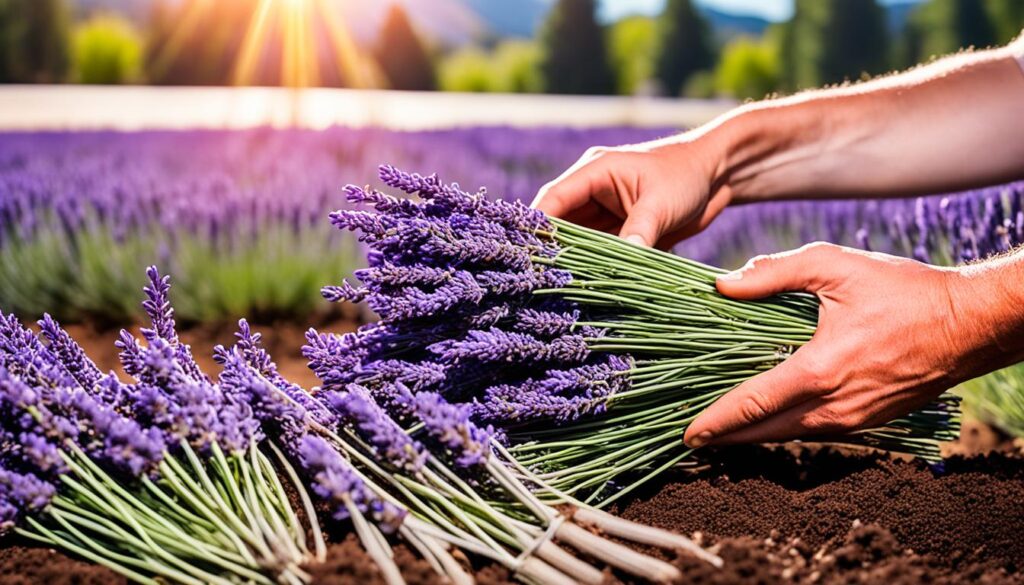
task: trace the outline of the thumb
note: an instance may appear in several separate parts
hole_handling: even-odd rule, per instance
[[[665,212],[661,206],[655,203],[656,197],[648,195],[639,199],[629,211],[618,236],[632,243],[650,247],[659,241],[664,232],[662,217]]]
[[[791,251],[752,258],[742,268],[718,277],[716,283],[718,291],[725,296],[745,300],[758,299],[784,292],[801,291],[815,293],[824,287],[830,276],[835,274],[836,254],[841,248],[831,244],[816,242]]]
[[[689,446],[695,448],[714,442],[742,429],[748,428],[815,397],[816,381],[810,377],[804,364],[807,354],[807,345],[777,366],[744,382],[714,402],[690,424],[685,433],[684,442]]]

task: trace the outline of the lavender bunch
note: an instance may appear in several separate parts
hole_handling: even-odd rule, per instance
[[[458,417],[470,416],[476,423],[497,425],[513,457],[547,486],[561,494],[604,505],[692,454],[680,439],[688,424],[709,404],[741,382],[778,364],[810,338],[816,328],[817,300],[792,293],[756,303],[721,298],[713,281],[723,271],[675,256],[627,244],[616,238],[545,216],[536,210],[442,183],[437,177],[408,174],[386,165],[379,170],[382,182],[419,199],[396,198],[371,189],[345,188],[349,202],[362,208],[334,212],[330,218],[338,228],[354,231],[368,249],[369,269],[356,274],[357,281],[324,288],[327,299],[365,303],[378,313],[379,321],[340,338],[312,333],[304,352],[326,391],[343,392],[348,384],[359,384],[401,419],[408,419],[409,401],[392,401],[393,387],[414,379],[412,407],[428,405],[439,396],[456,405]],[[954,437],[958,429],[957,400],[946,396],[919,412],[849,439],[937,460],[939,441]],[[441,443],[469,438],[450,430]]]
[[[293,510],[276,468],[260,449],[264,434],[249,404],[237,401],[201,372],[187,347],[179,342],[168,297],[169,281],[151,267],[145,305],[153,326],[143,329],[145,344],[123,331],[119,344],[126,369],[137,381],[122,383],[113,373],[104,375],[49,315],[40,322],[42,340],[12,317],[0,314],[0,500],[4,528],[106,565],[138,582],[156,583],[160,580],[187,583],[304,583],[309,577],[299,566],[315,557],[304,542],[307,529]]]
[[[553,539],[627,571],[659,582],[676,577],[675,568],[595,536],[540,500],[492,454],[491,433],[469,421],[469,408],[450,404],[436,394],[414,394],[401,382],[377,386],[375,394],[360,385],[335,383],[312,394],[264,373],[277,371],[265,352],[255,344],[244,322],[235,347],[216,352],[225,366],[221,384],[250,402],[283,458],[297,461],[297,472],[311,483],[313,492],[327,505],[333,520],[350,521],[389,581],[398,577],[386,551],[380,549],[381,533],[398,535],[443,575],[460,584],[472,581],[452,555],[453,547],[499,562],[528,582],[561,583],[601,583],[603,572],[556,545]],[[644,527],[609,520],[588,508],[581,517],[618,535],[644,534],[646,543],[667,548],[696,547],[686,539]],[[401,363],[381,363],[374,376],[406,371]],[[335,347],[339,338],[317,338],[321,350]],[[332,372],[332,365],[326,357],[319,367]],[[717,558],[696,549],[707,561],[720,562]]]

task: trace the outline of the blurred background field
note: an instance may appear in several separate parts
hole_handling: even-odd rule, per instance
[[[174,305],[200,348],[222,340],[225,324],[244,315],[274,326],[298,358],[299,330],[315,322],[346,329],[367,315],[343,314],[319,298],[319,286],[336,282],[361,265],[359,244],[328,226],[327,212],[346,205],[341,186],[373,180],[377,164],[389,163],[525,202],[590,146],[623,144],[661,137],[704,122],[740,102],[860,79],[913,66],[961,49],[1005,44],[1024,28],[1024,2],[1017,0],[195,0],[0,0],[0,310],[33,319],[46,311],[106,344],[112,327],[134,323],[144,267],[154,263],[175,277]],[[706,262],[733,268],[752,256],[822,239],[951,266],[1007,250],[1024,241],[1024,186],[1014,184],[906,201],[781,203],[728,210],[708,231],[681,245],[678,251]],[[975,408],[1011,430],[1024,430],[1024,376],[1012,369],[974,385]]]

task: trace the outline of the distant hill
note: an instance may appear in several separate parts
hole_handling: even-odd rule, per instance
[[[716,40],[723,43],[737,36],[760,36],[772,22],[757,16],[727,13],[704,5],[697,5],[698,10],[709,23],[714,33]]]

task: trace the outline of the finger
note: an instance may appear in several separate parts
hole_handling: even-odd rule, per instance
[[[748,300],[763,298],[777,293],[796,291],[817,292],[834,276],[844,270],[840,246],[818,242],[794,250],[777,254],[755,257],[740,269],[718,277],[716,284],[719,292],[732,298]]]
[[[541,188],[530,206],[554,217],[562,217],[589,202],[592,196],[591,189],[603,171],[595,168],[595,163],[600,160],[600,155],[605,151],[600,148],[591,148],[578,160],[558,177]]]
[[[641,198],[628,210],[628,214],[619,233],[620,237],[632,243],[644,246],[652,246],[660,240],[665,230],[665,217],[667,210],[658,202],[668,200],[660,198],[653,194],[647,194]]]
[[[713,443],[717,446],[750,443],[779,442],[817,435],[837,433],[849,430],[842,427],[840,422],[828,415],[825,399],[813,398],[774,415],[762,421],[715,439]]]
[[[807,345],[779,365],[744,382],[713,403],[689,425],[684,437],[684,442],[694,448],[714,443],[721,438],[757,424],[815,397],[816,381],[808,375],[803,363],[806,358],[800,354],[811,346]]]
[[[592,200],[581,207],[563,216],[564,219],[573,223],[608,233],[617,234],[624,218],[609,210],[597,202]]]

